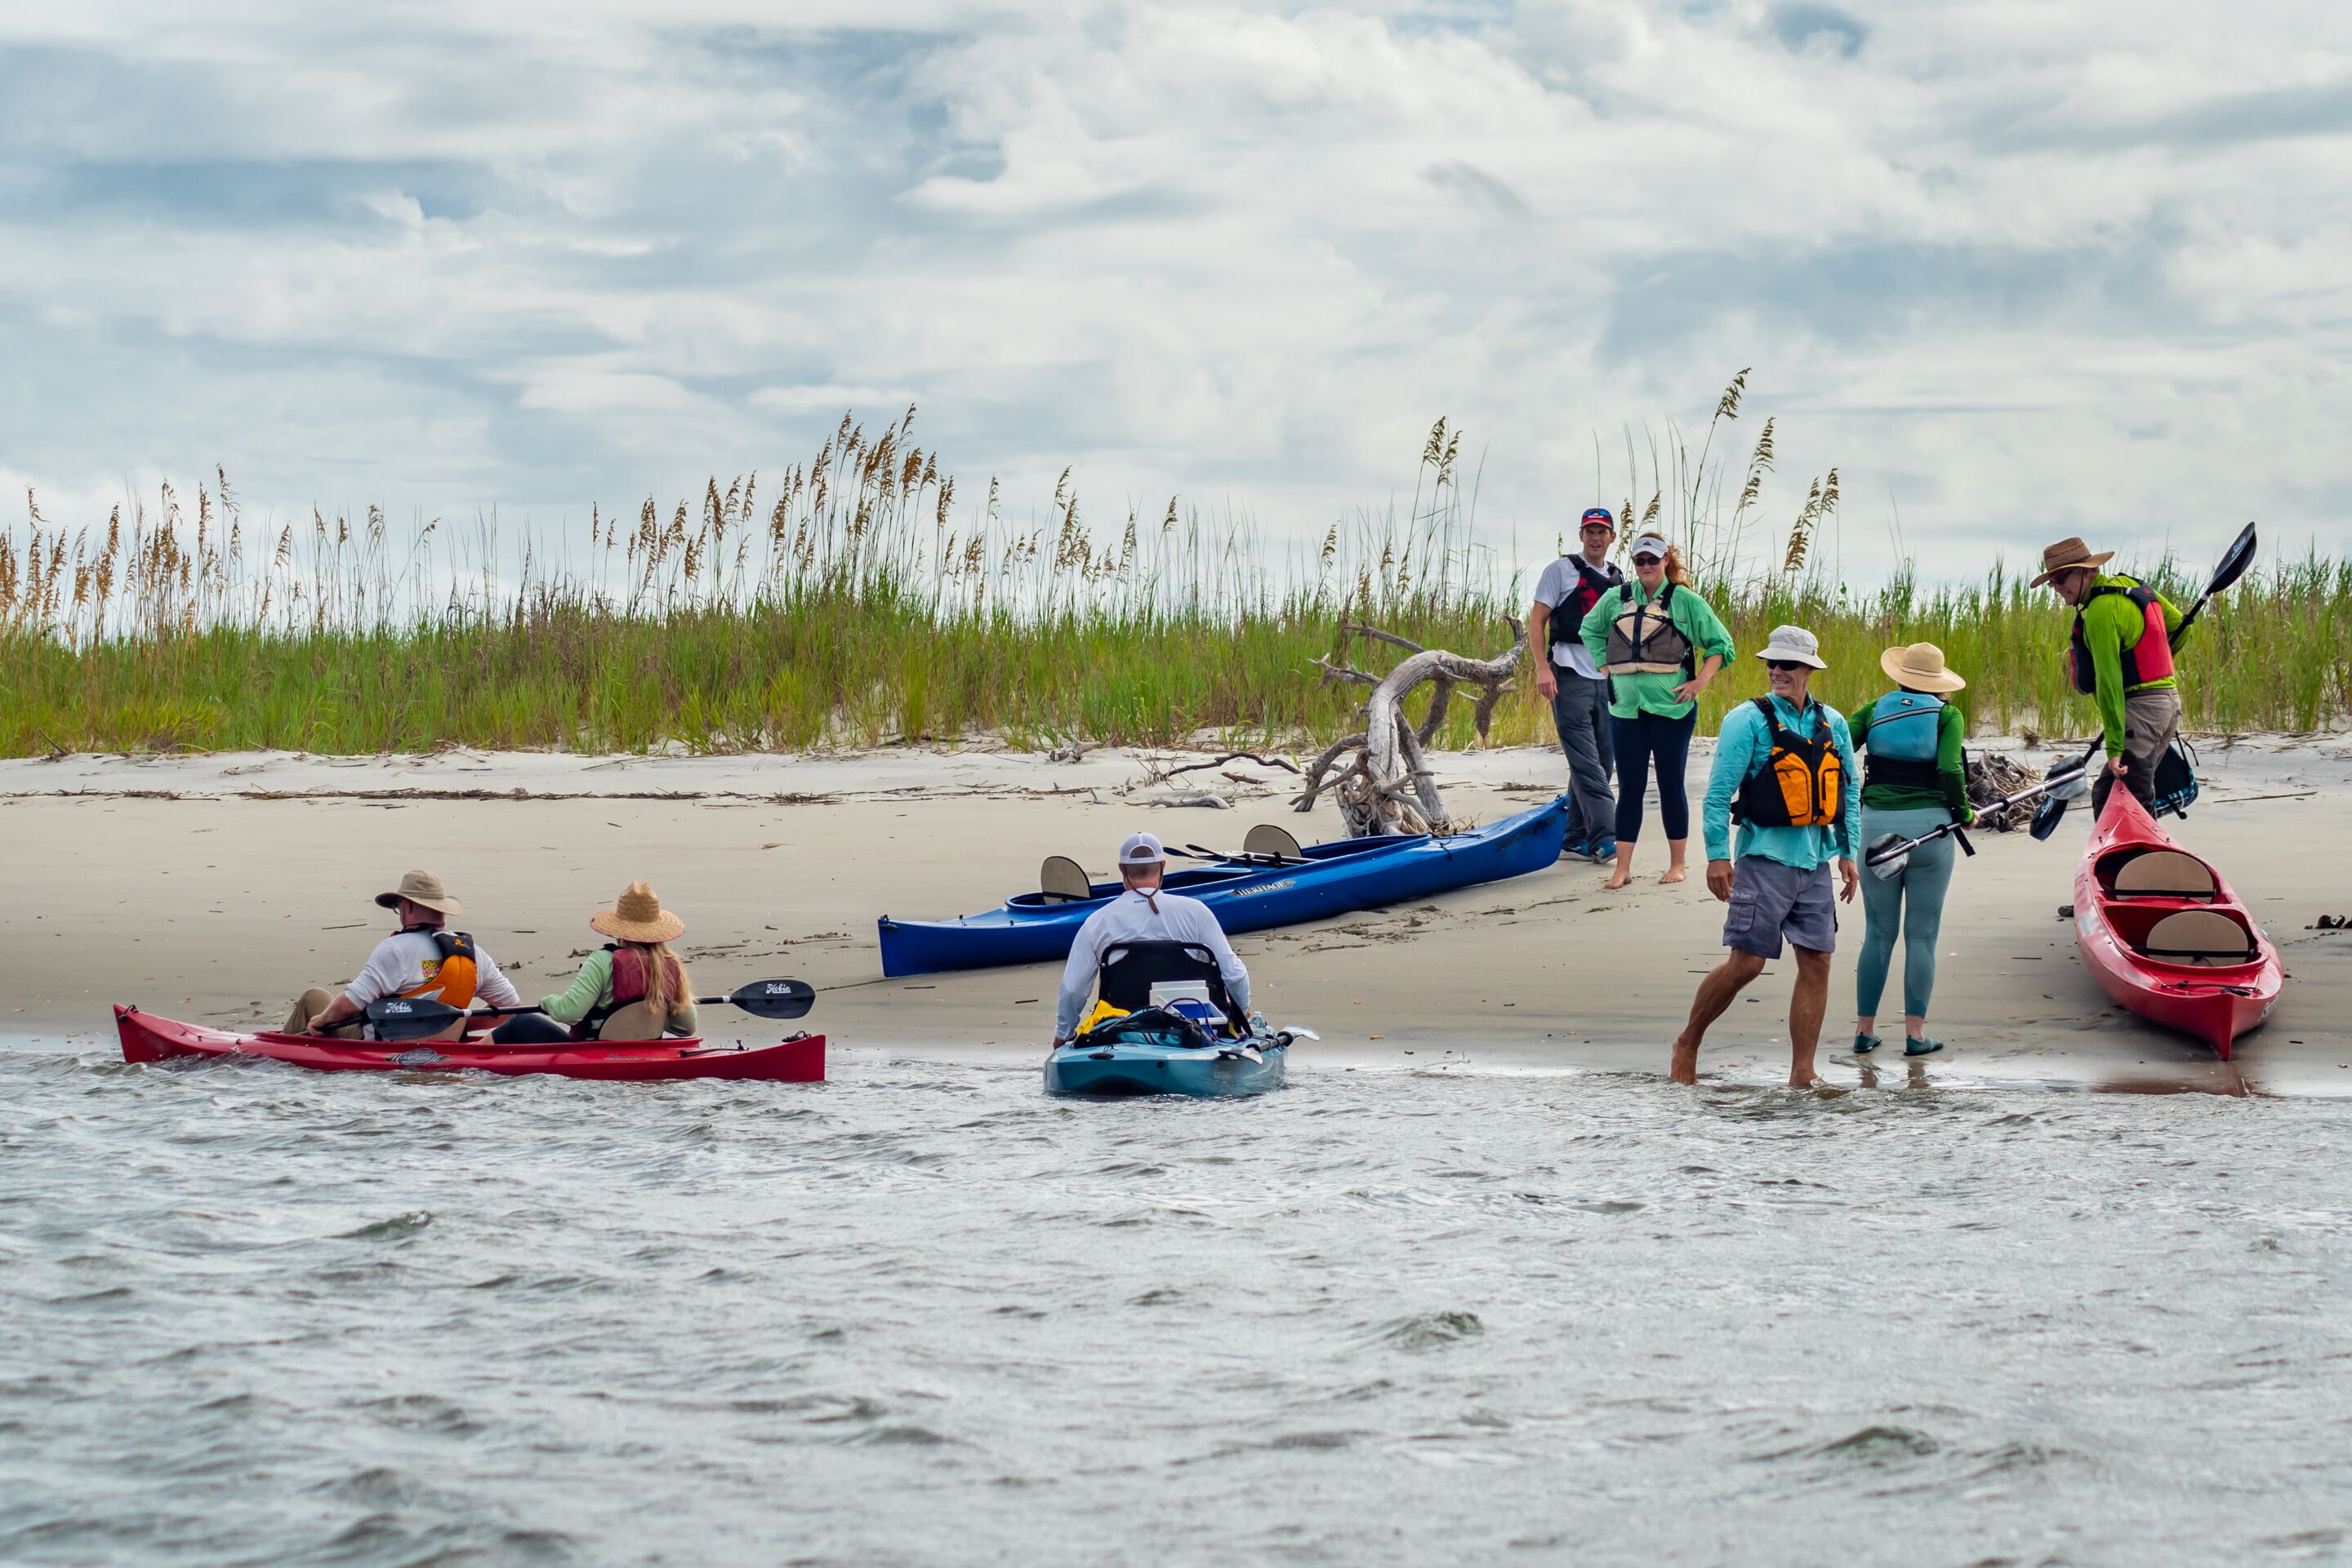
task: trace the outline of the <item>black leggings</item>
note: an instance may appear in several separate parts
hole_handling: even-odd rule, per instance
[[[570,1040],[571,1033],[568,1027],[542,1013],[534,1012],[516,1016],[497,1028],[491,1037],[499,1045],[551,1044]]]
[[[1630,720],[1612,715],[1611,721],[1620,783],[1615,815],[1615,834],[1621,845],[1637,841],[1654,756],[1662,824],[1668,840],[1685,840],[1689,835],[1689,809],[1685,777],[1688,751],[1696,727],[1696,707],[1682,719],[1670,719],[1642,710]]]

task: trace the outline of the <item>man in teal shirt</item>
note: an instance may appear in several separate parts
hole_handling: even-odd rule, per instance
[[[1729,906],[1722,939],[1729,955],[1702,981],[1685,1028],[1673,1044],[1670,1073],[1676,1082],[1695,1083],[1698,1050],[1706,1030],[1783,949],[1783,940],[1794,949],[1798,973],[1790,1010],[1790,1086],[1814,1083],[1814,1055],[1825,1010],[1837,923],[1834,900],[1853,901],[1859,890],[1857,771],[1845,718],[1808,695],[1811,672],[1825,667],[1811,632],[1782,625],[1759,656],[1768,667],[1771,695],[1735,708],[1724,720],[1703,810],[1709,891]],[[1742,821],[1736,847],[1730,832],[1735,805]],[[1839,875],[1834,892],[1830,868],[1833,859]]]

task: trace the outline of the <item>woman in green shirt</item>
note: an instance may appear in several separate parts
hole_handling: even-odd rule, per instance
[[[668,944],[684,932],[683,920],[662,908],[656,893],[640,881],[626,888],[613,907],[596,911],[589,922],[593,930],[614,940],[587,958],[566,991],[542,998],[538,1014],[526,1014],[501,1026],[493,1037],[501,1045],[599,1039],[607,1018],[640,1004],[648,1011],[642,1030],[628,1030],[628,1037],[695,1035],[699,1022],[687,970]]]
[[[1940,648],[1927,642],[1887,649],[1881,666],[1898,685],[1852,722],[1854,749],[1868,753],[1861,802],[1861,837],[1865,846],[1889,835],[1909,840],[1953,821],[1973,823],[1964,773],[1965,717],[1945,697],[1966,687],[1964,679],[1948,669]],[[1955,863],[1955,844],[1948,836],[1914,850],[1898,876],[1882,880],[1874,872],[1862,879],[1867,927],[1858,963],[1855,1052],[1866,1054],[1883,1043],[1873,1031],[1898,935],[1905,951],[1906,1055],[1923,1056],[1943,1048],[1926,1034],[1926,1017],[1934,984],[1941,914]]]
[[[1685,777],[1689,747],[1696,724],[1696,700],[1735,648],[1721,617],[1692,589],[1678,552],[1656,533],[1643,532],[1633,543],[1633,579],[1601,595],[1579,628],[1586,648],[1609,679],[1611,726],[1620,780],[1615,819],[1615,867],[1606,887],[1618,889],[1627,884],[1654,759],[1663,828],[1668,840],[1670,864],[1661,881],[1672,884],[1685,879],[1690,813]]]

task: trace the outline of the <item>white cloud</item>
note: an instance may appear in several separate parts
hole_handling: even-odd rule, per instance
[[[121,476],[224,463],[283,510],[351,495],[433,512],[491,504],[573,517],[804,454],[847,404],[879,418],[920,401],[922,427],[974,496],[1000,471],[1017,511],[1070,462],[1091,495],[1231,500],[1273,531],[1305,534],[1402,486],[1435,415],[1464,421],[1486,456],[1481,517],[1544,542],[1594,494],[1592,433],[1603,437],[1602,500],[1622,497],[1622,425],[1701,422],[1730,370],[1753,364],[1751,414],[1781,413],[1781,517],[1813,471],[1842,466],[1850,563],[1883,566],[1893,510],[1928,571],[1957,574],[2061,531],[2198,544],[2257,514],[2278,534],[2352,548],[2340,423],[2352,386],[2352,22],[2338,5],[1780,5],[1745,0],[1703,9],[1582,0],[1493,12],[1150,4],[814,5],[701,0],[401,9],[22,1],[0,15],[0,353],[18,373],[0,380],[0,467],[62,497],[119,492]]]

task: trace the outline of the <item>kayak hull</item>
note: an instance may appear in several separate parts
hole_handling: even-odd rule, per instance
[[[1540,870],[1559,860],[1565,824],[1566,796],[1486,827],[1457,835],[1338,840],[1306,847],[1305,863],[1270,866],[1230,862],[1170,873],[1164,888],[1201,900],[1230,934],[1311,921],[1404,901]],[[885,977],[1066,959],[1079,926],[1119,891],[1116,884],[1096,884],[1094,898],[1056,903],[1034,893],[1016,895],[994,910],[937,922],[880,919],[878,932]]]
[[[2136,853],[2161,850],[2185,854],[2126,790],[2116,788],[2093,830],[2076,879],[2074,908],[2079,946],[2085,966],[2110,999],[2151,1023],[2191,1036],[2208,1045],[2224,1060],[2231,1058],[2237,1041],[2267,1019],[2282,992],[2284,975],[2276,948],[2219,870],[2192,854],[2212,875],[2215,890],[2210,897],[2117,896],[2112,886],[2115,867]],[[2150,956],[2134,944],[2154,921],[2183,910],[2213,910],[2243,927],[2251,938],[2252,958],[2242,963],[2179,963]]]
[[[1048,1094],[1111,1098],[1167,1094],[1202,1098],[1218,1098],[1264,1093],[1282,1087],[1286,1079],[1287,1044],[1267,1040],[1255,1056],[1225,1047],[1191,1048],[1137,1041],[1122,1041],[1108,1047],[1066,1046],[1050,1052],[1044,1071],[1044,1088]]]
[[[264,1058],[318,1070],[479,1071],[510,1075],[541,1074],[607,1081],[663,1081],[697,1079],[795,1082],[821,1082],[824,1077],[825,1037],[801,1036],[764,1045],[719,1044],[691,1038],[647,1042],[611,1041],[502,1048],[481,1040],[400,1043],[332,1039],[273,1032],[238,1033],[177,1022],[119,1004],[115,1009],[122,1055],[128,1063],[152,1063],[176,1058]]]

